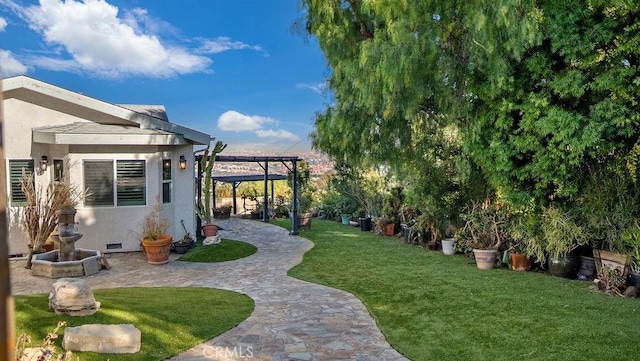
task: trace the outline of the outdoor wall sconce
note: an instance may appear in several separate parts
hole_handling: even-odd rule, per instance
[[[181,155],[179,159],[179,166],[180,170],[185,170],[187,166],[187,162],[185,158],[185,156]]]
[[[41,157],[40,164],[40,169],[43,173],[44,172],[47,170],[48,164],[48,159],[46,155],[44,155]]]

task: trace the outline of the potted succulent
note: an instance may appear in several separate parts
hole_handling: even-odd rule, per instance
[[[171,235],[166,234],[169,223],[166,218],[161,218],[160,214],[163,208],[158,195],[155,204],[150,213],[145,218],[142,225],[142,238],[141,243],[147,258],[147,262],[151,264],[163,264],[168,262],[173,240]]]
[[[473,203],[467,213],[461,214],[461,217],[464,222],[464,226],[460,229],[455,238],[459,248],[466,250],[472,250],[475,258],[477,267],[484,270],[494,268],[496,261],[496,256],[499,249],[505,242],[508,238],[505,229],[507,214],[501,207],[494,202],[488,200],[482,203]]]

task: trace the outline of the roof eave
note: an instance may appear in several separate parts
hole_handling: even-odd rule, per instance
[[[191,143],[179,134],[156,135],[126,134],[69,134],[50,132],[42,132],[34,129],[33,134],[33,141],[37,143],[61,145],[157,145],[186,145]]]

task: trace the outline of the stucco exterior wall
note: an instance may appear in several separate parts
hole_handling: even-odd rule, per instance
[[[82,203],[78,205],[76,219],[78,223],[78,232],[84,235],[76,244],[77,247],[100,250],[102,253],[140,251],[140,236],[142,222],[153,206],[157,195],[162,191],[162,159],[172,159],[172,202],[164,205],[163,214],[170,222],[169,233],[176,239],[182,238],[184,234],[180,221],[183,220],[188,231],[195,235],[194,188],[195,171],[194,169],[193,145],[165,146],[150,145],[146,146],[70,145],[60,145],[38,144],[32,142],[32,128],[46,126],[61,125],[76,122],[90,121],[16,99],[6,99],[4,103],[5,156],[7,160],[16,159],[34,159],[36,168],[42,155],[46,155],[49,160],[49,168],[41,174],[35,173],[36,186],[46,186],[53,178],[52,159],[64,159],[64,166],[68,170],[71,184],[81,189],[84,185],[83,172],[83,160],[145,160],[146,184],[146,206],[108,207],[89,207]],[[27,239],[19,224],[19,207],[9,206],[9,255],[23,254],[27,252]],[[187,160],[187,170],[179,170],[179,158],[182,154]],[[10,184],[8,160],[6,164],[7,184]],[[107,245],[118,245],[122,247],[107,249]]]

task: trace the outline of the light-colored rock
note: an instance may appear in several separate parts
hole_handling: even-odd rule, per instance
[[[141,332],[133,324],[115,324],[111,325],[93,324],[82,325],[82,326],[65,328],[62,346],[65,350],[76,351],[88,351],[102,353],[135,353],[139,352],[141,345]]]
[[[203,246],[214,245],[221,243],[221,239],[219,235],[215,235],[217,236],[212,236],[205,238],[202,242]]]
[[[96,301],[90,288],[84,280],[76,278],[61,278],[52,284],[52,290],[49,295],[49,307],[57,314],[67,314],[73,316],[85,316],[92,315],[100,308],[100,303]]]

